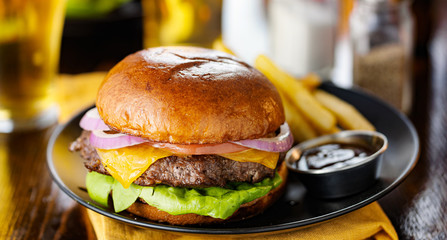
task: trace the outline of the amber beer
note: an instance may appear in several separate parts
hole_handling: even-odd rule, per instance
[[[222,0],[143,0],[142,3],[144,15],[144,43],[145,47],[163,46],[172,45],[188,45],[206,47],[211,48],[213,42],[221,36],[221,20]]]
[[[8,132],[22,129],[43,127],[54,122],[57,118],[57,108],[55,104],[53,87],[58,67],[60,45],[65,9],[65,0],[0,0],[0,132]]]

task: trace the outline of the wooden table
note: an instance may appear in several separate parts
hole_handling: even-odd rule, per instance
[[[447,106],[447,36],[447,10],[437,18],[419,18],[418,26],[419,32],[416,45],[414,69],[415,91],[415,103],[410,117],[417,129],[421,140],[421,149],[419,162],[407,179],[396,189],[379,201],[381,205],[389,217],[402,239],[447,239]],[[24,133],[4,134],[0,135],[0,214],[0,239],[96,239],[85,209],[68,197],[53,183],[46,165],[46,145],[54,126],[46,130]],[[416,9],[416,17],[429,10],[430,4],[421,4],[421,0],[415,2],[422,5]],[[442,4],[434,9],[447,9],[447,4]],[[427,46],[431,47],[430,55]]]
[[[410,117],[417,129],[421,142],[420,160],[408,178],[396,189],[379,202],[393,223],[401,239],[447,239],[447,106],[447,1],[439,1],[432,4],[432,9],[425,7],[421,3],[415,14],[423,14],[432,10],[433,18],[419,19],[418,28],[423,34],[416,43],[414,69],[415,91],[413,111]]]

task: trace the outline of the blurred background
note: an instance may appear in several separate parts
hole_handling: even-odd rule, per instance
[[[230,52],[253,65],[260,54],[266,56],[282,70],[299,79],[314,73],[323,81],[331,81],[339,86],[361,88],[381,98],[407,114],[411,114],[419,98],[423,97],[424,82],[429,73],[428,59],[432,26],[445,7],[443,0],[213,0],[54,0],[47,4],[41,0],[20,0],[10,1],[0,0],[0,129],[12,129],[11,125],[4,125],[3,120],[10,118],[27,118],[45,110],[52,102],[45,97],[55,93],[50,80],[58,73],[73,74],[107,71],[127,55],[144,48],[171,45],[188,45],[206,47]],[[45,54],[32,52],[34,48],[42,48]],[[38,74],[43,83],[33,80]]]
[[[377,0],[247,0],[243,1],[231,0],[116,0],[112,1],[98,0],[68,0],[65,22],[62,39],[59,69],[61,73],[79,73],[95,71],[106,71],[127,55],[143,48],[164,45],[193,45],[213,48],[213,44],[221,43],[241,58],[253,64],[258,54],[265,54],[283,69],[296,77],[301,77],[311,72],[317,72],[323,79],[330,80],[343,87],[359,86],[378,95],[406,113],[410,113],[413,105],[415,80],[428,66],[418,66],[418,59],[427,57],[431,23],[437,15],[437,1]]]

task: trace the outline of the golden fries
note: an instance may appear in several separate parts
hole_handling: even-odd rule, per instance
[[[322,82],[317,74],[311,73],[300,79],[296,79],[276,66],[269,58],[263,55],[259,55],[255,62],[255,67],[265,75],[275,86],[278,90],[281,96],[286,116],[286,120],[289,125],[295,141],[300,142],[314,138],[320,135],[337,133],[341,130],[336,123],[344,129],[353,130],[375,130],[374,126],[366,119],[350,104],[326,92],[316,89]],[[235,55],[223,42],[221,38],[214,40],[213,49],[222,51],[230,54]]]
[[[260,54],[255,62],[255,67],[260,71],[273,83],[280,93],[284,107],[287,121],[296,142],[300,142],[314,138],[320,135],[331,134],[341,131],[340,127],[349,130],[375,130],[374,126],[365,118],[350,104],[326,92],[316,89],[321,83],[319,76],[312,73],[300,79],[296,79],[280,69],[266,56]]]
[[[286,98],[290,98],[293,102],[303,114],[319,132],[330,132],[336,125],[336,118],[316,100],[307,88],[304,87],[301,82],[298,81],[288,74],[279,69],[270,59],[263,55],[261,55],[256,58],[255,64],[256,68],[264,74],[275,85],[278,90],[283,92]]]
[[[340,99],[333,95],[321,90],[315,90],[314,95],[317,100],[325,107],[334,114],[338,121],[339,125],[345,129],[354,130],[369,130],[374,131],[375,129],[373,125],[356,110],[353,106],[346,102]]]
[[[281,95],[286,117],[286,121],[289,125],[291,131],[294,137],[295,142],[300,142],[314,138],[318,136],[318,134],[302,115],[296,107],[288,99]]]
[[[319,135],[323,135],[332,134],[342,131],[341,130],[339,127],[335,127],[326,132],[319,132]]]

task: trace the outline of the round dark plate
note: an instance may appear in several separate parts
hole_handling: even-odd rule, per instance
[[[336,87],[330,84],[323,84],[321,88],[343,99],[352,104],[374,124],[378,131],[386,135],[389,141],[389,147],[383,157],[382,170],[379,179],[374,186],[358,194],[339,199],[331,200],[317,199],[308,194],[305,188],[291,171],[286,193],[276,203],[262,214],[247,220],[233,223],[199,227],[182,227],[149,221],[132,215],[126,212],[116,213],[110,209],[96,205],[89,197],[85,189],[85,176],[87,171],[83,166],[83,161],[77,153],[68,152],[68,145],[77,138],[82,131],[78,124],[85,111],[77,115],[66,124],[57,128],[50,139],[47,151],[47,160],[52,176],[61,189],[72,198],[84,206],[94,211],[111,218],[142,227],[191,233],[222,234],[234,234],[255,233],[287,229],[324,221],[347,213],[360,208],[382,197],[400,184],[416,164],[419,151],[419,140],[413,125],[405,116],[376,98],[355,90],[348,90]]]

